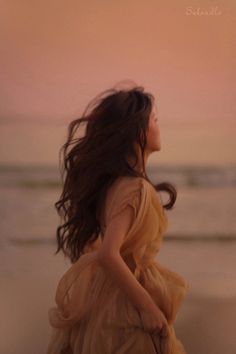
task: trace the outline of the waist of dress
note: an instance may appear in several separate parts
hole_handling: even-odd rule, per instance
[[[138,264],[137,264],[132,256],[125,259],[124,259],[129,268],[132,272],[136,278],[136,279],[142,283],[143,283],[143,278],[147,278],[148,277],[150,281],[150,274],[154,275],[154,277],[158,274],[161,278],[181,288],[183,288],[187,291],[189,290],[190,286],[190,285],[181,275],[161,264],[154,258],[145,258]]]
[[[144,260],[138,264],[135,261],[135,260],[132,255],[129,255],[129,257],[124,258],[124,260],[126,264],[137,279],[139,279],[141,274],[145,272],[149,269],[153,267],[158,267],[158,266],[157,262],[153,259]]]

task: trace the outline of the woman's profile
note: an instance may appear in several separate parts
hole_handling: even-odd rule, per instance
[[[71,266],[62,276],[58,283],[55,296],[55,306],[49,309],[48,314],[51,332],[46,354],[186,354],[183,344],[176,336],[174,326],[177,313],[189,286],[182,276],[162,265],[156,260],[168,223],[165,209],[171,209],[175,203],[177,192],[172,183],[164,182],[154,185],[148,177],[146,170],[147,160],[151,153],[161,150],[160,130],[154,95],[135,84],[131,87],[121,88],[114,87],[102,92],[89,104],[80,118],[74,120],[69,124],[67,141],[63,146],[63,188],[60,199],[54,204],[61,219],[61,224],[57,229],[57,252],[62,251],[70,260]],[[163,206],[159,191],[166,191],[169,195],[169,202]],[[85,122],[84,134],[76,136],[79,126]]]

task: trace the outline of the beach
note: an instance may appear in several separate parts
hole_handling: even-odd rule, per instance
[[[157,257],[159,262],[179,273],[188,281],[191,287],[177,315],[175,326],[177,336],[183,342],[188,354],[207,354],[211,353],[218,354],[224,353],[235,354],[235,341],[234,330],[236,323],[236,277],[233,271],[236,266],[235,254],[236,250],[236,242],[207,242],[203,248],[201,242],[166,241],[162,246]],[[47,312],[50,307],[55,305],[54,299],[57,283],[64,272],[69,268],[70,264],[61,254],[54,256],[55,245],[46,243],[39,245],[30,244],[6,245],[1,244],[1,310],[3,322],[0,337],[0,352],[10,354],[40,354],[45,353],[51,330],[48,321]]]
[[[190,289],[177,315],[175,326],[177,336],[183,343],[188,354],[208,354],[235,353],[235,339],[234,330],[236,323],[236,236],[235,207],[236,193],[234,182],[234,171],[223,170],[216,176],[225,176],[223,181],[216,179],[214,169],[206,176],[206,171],[200,168],[191,170],[188,165],[188,173],[177,166],[164,177],[165,172],[158,168],[152,176],[153,180],[177,180],[178,194],[173,210],[166,211],[169,224],[157,257],[157,261],[182,275],[189,283]],[[48,321],[48,309],[56,305],[54,299],[57,284],[62,275],[70,266],[69,260],[64,258],[62,254],[54,255],[56,250],[55,233],[59,220],[54,205],[60,194],[58,171],[52,168],[39,166],[27,167],[2,167],[0,169],[0,189],[2,200],[0,207],[2,234],[0,242],[1,301],[1,317],[0,352],[10,354],[45,354],[50,335],[51,328]],[[186,173],[195,175],[195,184],[189,182]],[[161,194],[162,202],[166,202],[166,194]]]
[[[58,282],[71,263],[60,254],[56,254],[56,230],[60,223],[55,207],[63,190],[59,173],[61,151],[71,131],[74,143],[84,132],[84,122],[78,127],[69,124],[85,115],[97,124],[95,137],[99,137],[98,149],[108,147],[109,142],[115,143],[109,152],[113,154],[115,164],[120,158],[117,154],[137,137],[135,124],[142,130],[147,126],[148,104],[138,95],[120,95],[113,113],[110,99],[104,106],[109,110],[100,114],[102,131],[92,111],[97,95],[110,88],[127,89],[137,85],[153,96],[157,111],[160,140],[147,162],[147,174],[155,185],[166,182],[176,186],[177,196],[173,209],[167,210],[168,228],[157,256],[158,262],[183,276],[189,284],[190,288],[178,312],[175,324],[176,334],[189,354],[236,354],[235,330],[236,326],[236,184],[235,63],[235,48],[234,44],[236,1],[221,2],[212,8],[210,2],[164,1],[137,2],[132,1],[80,2],[54,2],[4,1],[1,5],[1,49],[2,72],[1,81],[0,132],[0,210],[1,226],[0,249],[1,315],[0,354],[46,354],[51,331],[48,318],[48,310],[55,305],[55,293]],[[163,204],[168,203],[170,196],[160,193]],[[115,135],[116,130],[124,146],[121,150]],[[127,125],[121,126],[122,118],[127,117]],[[102,130],[107,128],[109,135],[104,135]],[[96,161],[96,169],[100,166],[101,160]],[[155,145],[147,143],[149,151]]]
[[[234,329],[236,325],[236,261],[235,186],[230,182],[227,186],[224,179],[222,185],[215,183],[216,179],[214,175],[206,186],[204,172],[200,173],[198,185],[186,184],[185,173],[178,170],[169,173],[169,179],[178,181],[178,196],[174,209],[166,211],[168,217],[169,225],[156,259],[163,265],[182,275],[189,282],[190,288],[179,310],[175,323],[176,336],[181,340],[188,354],[223,354],[235,354],[235,340]],[[48,319],[48,310],[55,305],[55,292],[59,279],[70,266],[69,260],[64,258],[62,254],[54,255],[56,250],[55,233],[59,220],[53,205],[59,197],[60,191],[55,171],[32,168],[28,169],[22,167],[21,172],[17,169],[0,169],[0,189],[2,200],[0,208],[2,236],[0,242],[1,301],[1,315],[0,352],[8,354],[41,354],[46,352],[51,330]],[[163,202],[166,202],[166,195],[162,194]],[[164,180],[163,174],[158,180]]]

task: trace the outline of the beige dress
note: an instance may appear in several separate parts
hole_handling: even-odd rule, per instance
[[[125,294],[111,278],[104,267],[98,262],[97,251],[102,241],[103,232],[93,247],[89,248],[64,274],[58,284],[55,297],[56,306],[49,309],[48,314],[51,327],[51,335],[48,345],[47,354],[141,354],[187,354],[180,340],[176,337],[173,325],[179,308],[185,295],[189,288],[189,284],[178,274],[160,264],[156,259],[165,232],[168,224],[168,220],[157,193],[151,184],[140,177],[119,177],[109,189],[106,199],[105,210],[103,221],[104,230],[113,217],[117,215],[129,204],[133,208],[134,214],[133,222],[123,241],[120,252],[124,260],[136,278],[149,293],[166,316],[168,323],[169,335],[165,337],[150,333],[143,329],[142,323],[139,313]]]

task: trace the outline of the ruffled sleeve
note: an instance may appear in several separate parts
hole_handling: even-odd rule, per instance
[[[147,181],[140,177],[130,177],[125,176],[118,180],[117,183],[109,192],[105,207],[104,222],[105,220],[105,230],[112,221],[118,215],[127,207],[131,207],[133,211],[131,225],[124,238],[124,242],[122,243],[120,251],[123,256],[129,255],[131,253],[141,253],[140,249],[145,242],[144,237],[139,236],[143,233],[139,231],[147,226],[148,221],[147,217],[151,206],[150,191]]]
[[[105,228],[112,222],[112,220],[128,207],[131,207],[133,211],[133,215],[132,219],[133,223],[137,217],[141,199],[142,193],[142,179],[140,178],[125,177],[120,179],[116,185],[111,189],[109,197],[108,195],[108,200],[106,204],[105,221]]]

